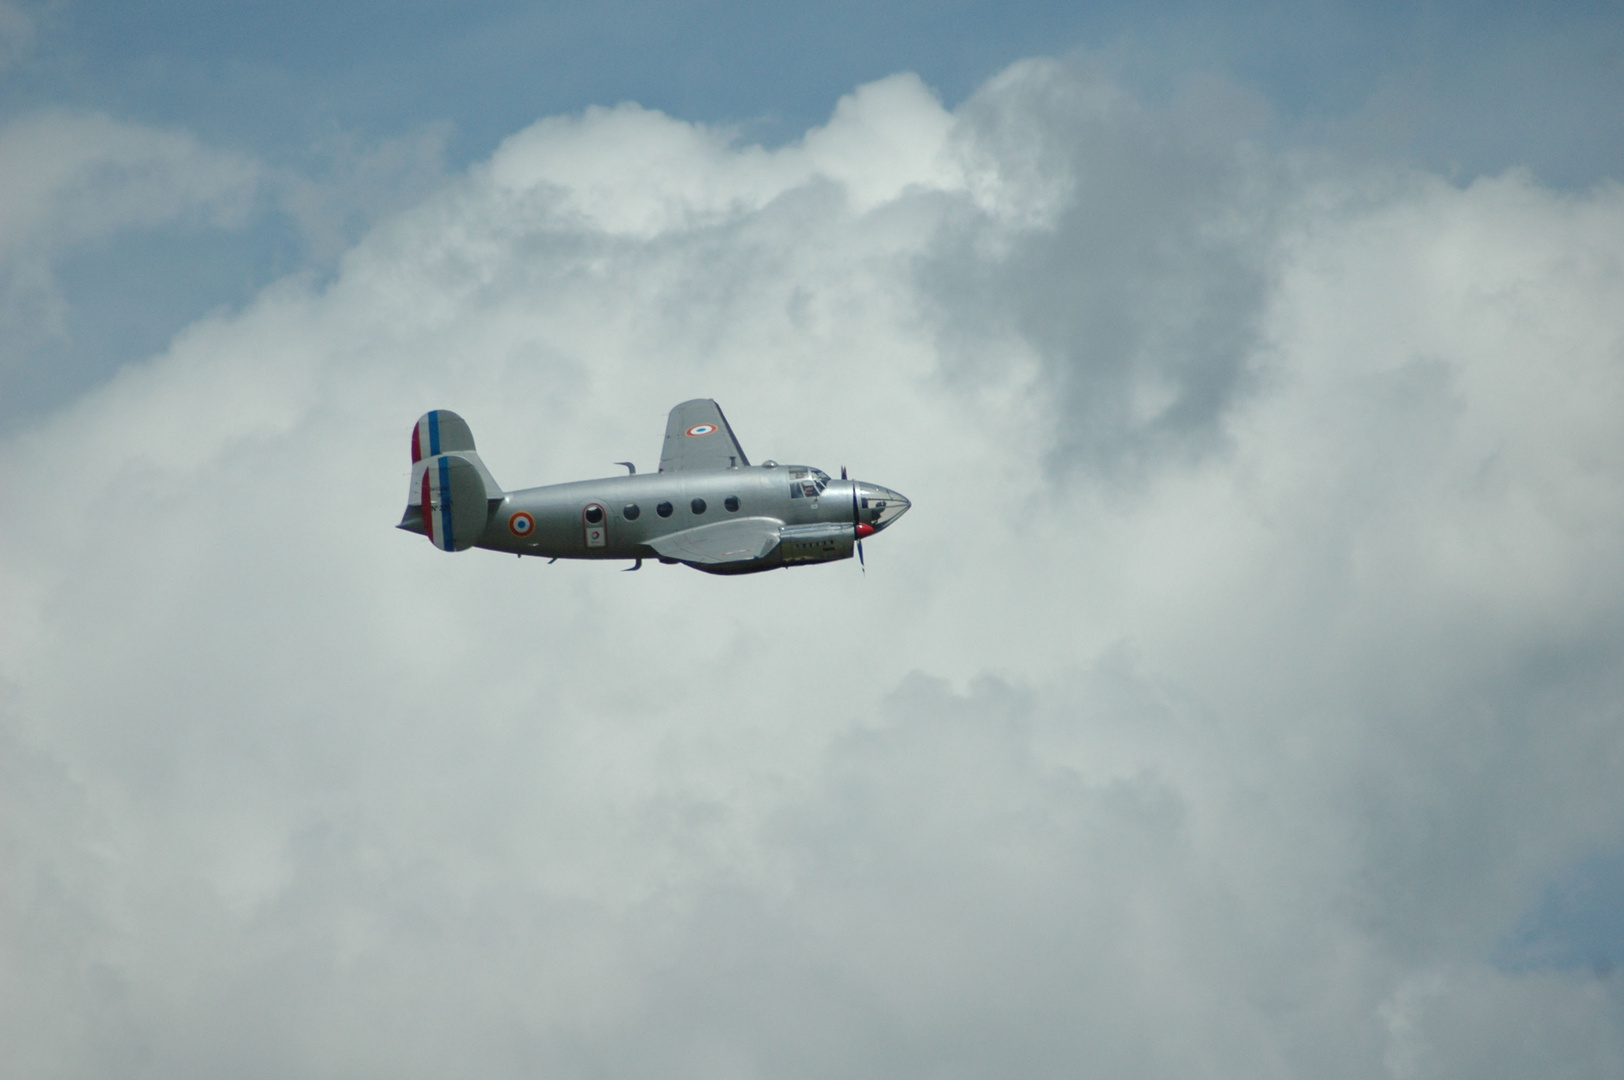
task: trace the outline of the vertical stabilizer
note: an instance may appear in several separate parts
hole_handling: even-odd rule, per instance
[[[437,548],[447,551],[462,551],[473,545],[483,531],[493,502],[500,500],[504,493],[478,455],[469,425],[457,414],[448,410],[433,410],[420,417],[411,434],[413,470],[407,508],[399,527],[427,535]]]
[[[416,463],[426,458],[457,451],[475,451],[475,443],[469,426],[463,418],[449,410],[432,410],[421,417],[413,430],[411,443],[412,461]]]
[[[446,551],[461,551],[471,547],[482,533],[488,517],[487,493],[482,479],[471,461],[459,454],[443,454],[427,459],[419,487],[419,509],[424,531],[435,546]]]

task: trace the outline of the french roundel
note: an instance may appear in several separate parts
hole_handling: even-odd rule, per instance
[[[530,535],[534,528],[534,520],[528,512],[516,512],[509,519],[509,529],[515,536],[524,537]]]
[[[718,430],[716,425],[708,423],[702,423],[691,427],[685,432],[689,436],[703,436],[713,433]]]

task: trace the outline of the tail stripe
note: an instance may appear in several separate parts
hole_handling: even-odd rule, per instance
[[[445,552],[454,550],[452,503],[452,492],[449,473],[450,462],[448,457],[440,457],[438,464],[438,475],[441,507],[439,513],[444,536],[436,542]]]
[[[432,410],[423,416],[413,430],[412,451],[414,463],[426,457],[432,457],[442,453],[439,418],[440,410]]]
[[[449,410],[435,409],[424,413],[418,420],[414,428],[412,440],[412,452],[414,462],[450,452],[473,451],[475,447],[472,433],[467,424],[458,414]]]
[[[425,532],[431,543],[435,542],[434,527],[432,508],[430,472],[425,468],[422,479],[420,505]]]
[[[437,548],[451,553],[473,545],[489,522],[492,493],[500,497],[501,489],[483,466],[474,447],[473,436],[465,421],[451,410],[435,409],[422,414],[413,428],[412,445],[414,468],[408,503],[421,514],[422,531]]]

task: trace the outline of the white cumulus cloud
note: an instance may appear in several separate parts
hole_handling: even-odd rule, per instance
[[[1515,171],[1462,188],[1416,173],[1320,174],[1251,140],[1251,110],[1156,108],[1076,65],[1017,64],[951,112],[909,75],[859,88],[800,142],[769,150],[629,104],[538,122],[437,195],[376,225],[325,286],[290,278],[9,440],[0,586],[0,1054],[17,1076],[661,1075],[680,1076],[1597,1076],[1624,1069],[1624,1012],[1616,983],[1584,971],[1503,969],[1495,952],[1557,873],[1624,840],[1624,622],[1624,191],[1555,194]],[[913,498],[913,512],[869,545],[868,574],[843,564],[741,578],[443,553],[399,531],[410,424],[430,406],[462,412],[498,480],[515,488],[653,465],[667,407],[700,394],[719,398],[751,457],[849,468]]]

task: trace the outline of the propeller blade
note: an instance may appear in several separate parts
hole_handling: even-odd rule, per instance
[[[855,484],[852,490],[853,516],[857,539],[856,545],[857,553],[862,573],[866,575],[866,564],[864,557],[862,538],[866,534],[863,529],[868,528],[869,533],[874,530],[860,521],[857,492]],[[842,480],[848,480],[848,474],[846,466],[842,464],[840,474]]]

